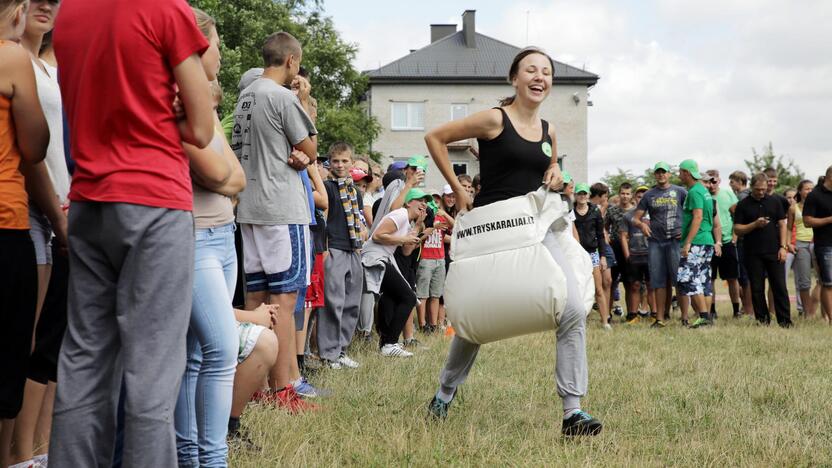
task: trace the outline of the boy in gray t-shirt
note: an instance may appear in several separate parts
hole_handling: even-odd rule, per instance
[[[286,86],[298,75],[302,54],[301,44],[289,33],[279,32],[268,37],[263,47],[264,66],[263,75],[242,91],[235,110],[232,134],[232,148],[239,159],[246,175],[247,186],[240,196],[237,218],[241,227],[246,285],[246,309],[252,310],[263,303],[280,305],[274,330],[281,345],[275,366],[270,372],[269,385],[276,394],[276,401],[291,412],[301,411],[304,404],[294,391],[291,379],[297,372],[295,337],[296,326],[294,316],[299,292],[309,284],[311,251],[309,241],[310,206],[300,172],[317,157],[316,128],[296,96]]]

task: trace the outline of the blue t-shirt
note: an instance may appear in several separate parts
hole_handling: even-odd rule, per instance
[[[650,220],[651,238],[658,240],[680,239],[682,229],[682,212],[687,192],[683,187],[671,185],[664,189],[655,186],[645,193],[637,208],[639,210],[649,214]]]
[[[316,225],[315,214],[314,216],[315,206],[313,192],[310,179],[308,173],[305,168],[300,174],[304,188],[305,188],[310,209],[311,219],[309,225],[314,226]]]

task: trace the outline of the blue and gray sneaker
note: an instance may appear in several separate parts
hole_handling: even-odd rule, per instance
[[[573,412],[569,418],[563,420],[562,427],[562,434],[568,437],[589,435],[590,437],[598,434],[602,431],[603,425],[601,422],[582,410],[578,410]]]
[[[448,410],[453,398],[448,402],[442,401],[439,397],[435,395],[429,404],[428,409],[428,414],[429,418],[438,421],[447,419],[448,414]]]
[[[331,391],[324,389],[315,387],[307,381],[306,377],[302,377],[296,384],[293,384],[294,389],[297,394],[305,398],[326,398],[331,396]]]

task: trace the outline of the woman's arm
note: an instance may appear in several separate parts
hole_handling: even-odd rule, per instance
[[[316,208],[323,210],[327,210],[329,206],[328,203],[328,197],[326,188],[315,163],[313,162],[306,167],[312,184],[313,192],[313,198]]]
[[[499,135],[503,125],[501,112],[495,108],[475,113],[465,118],[449,122],[430,131],[425,136],[425,141],[428,150],[438,169],[453,190],[456,196],[456,202],[463,209],[470,209],[473,202],[466,191],[458,180],[452,168],[449,158],[447,144],[451,142],[470,138],[491,139]]]
[[[29,53],[20,46],[5,46],[0,48],[0,63],[5,62],[2,68],[2,73],[11,78],[9,84],[12,116],[15,126],[15,138],[22,160],[29,163],[36,163],[42,161],[45,157],[50,138],[49,131],[37,93],[36,81],[34,71]]]
[[[561,190],[563,187],[563,180],[562,173],[558,164],[557,149],[557,142],[556,133],[553,125],[550,122],[549,129],[549,135],[552,141],[550,159],[551,157],[550,165],[545,174],[542,182],[552,191]]]
[[[383,220],[379,227],[375,231],[373,234],[372,239],[376,242],[383,245],[393,245],[418,244],[420,239],[417,236],[409,234],[405,236],[396,236],[395,233],[398,229],[395,223],[392,219],[388,218]]]

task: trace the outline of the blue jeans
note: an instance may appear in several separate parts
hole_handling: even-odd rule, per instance
[[[832,287],[832,246],[820,246],[815,245],[815,254],[820,272],[820,281],[824,287]]]
[[[675,286],[679,267],[680,257],[680,241],[676,239],[658,240],[649,237],[648,244],[648,264],[651,287],[655,289],[664,288],[668,287],[668,278],[670,281],[670,286]]]
[[[196,230],[195,267],[192,310],[187,339],[187,361],[175,412],[175,424],[179,467],[202,466],[227,466],[227,450],[226,435],[231,408],[234,375],[237,362],[238,340],[236,323],[232,307],[232,298],[236,282],[237,262],[234,241],[235,224],[229,224],[220,227]]]

